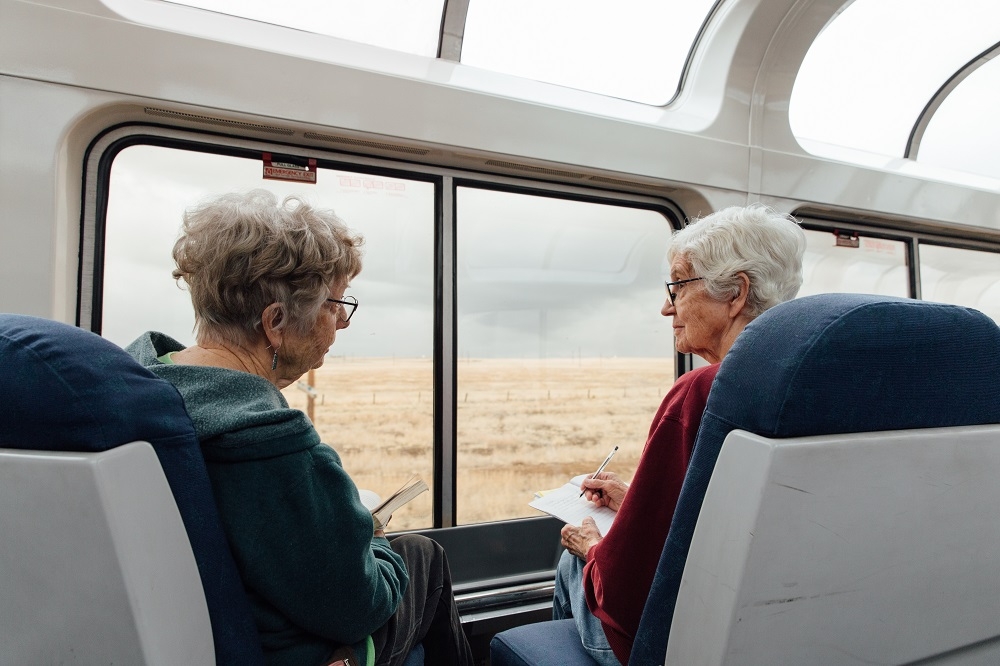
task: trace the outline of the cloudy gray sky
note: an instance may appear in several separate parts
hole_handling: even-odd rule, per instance
[[[123,345],[147,329],[160,330],[191,344],[193,320],[188,294],[173,282],[171,252],[184,210],[217,193],[263,187],[282,197],[296,193],[317,207],[331,208],[365,238],[365,268],[350,288],[361,304],[348,330],[342,333],[331,353],[353,356],[431,356],[433,328],[433,186],[429,183],[320,169],[316,186],[261,179],[260,161],[138,145],[124,150],[114,161],[108,217],[105,284],[104,335]],[[472,357],[669,356],[672,352],[671,328],[659,312],[663,300],[662,255],[670,229],[666,219],[656,212],[507,193],[461,188],[456,199],[459,219],[458,250],[459,354]]]

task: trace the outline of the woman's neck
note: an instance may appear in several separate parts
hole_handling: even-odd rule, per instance
[[[253,352],[239,345],[204,341],[177,352],[171,357],[176,364],[222,368],[255,374],[269,380],[271,379],[264,365]]]
[[[714,350],[714,358],[704,357],[711,363],[717,363],[721,361],[729,351],[739,336],[751,320],[741,315],[733,320],[729,328],[722,337],[718,349]]]

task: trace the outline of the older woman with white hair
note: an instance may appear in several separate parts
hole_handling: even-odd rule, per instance
[[[591,518],[578,527],[569,524],[562,529],[562,542],[566,549],[558,565],[553,613],[555,619],[574,617],[586,650],[602,665],[627,664],[638,625],[674,512],[708,396],[720,363],[748,323],[774,305],[794,298],[801,284],[805,237],[795,220],[758,203],[747,207],[730,207],[691,223],[672,236],[666,255],[670,273],[661,315],[671,317],[677,351],[699,355],[710,364],[682,375],[665,397],[654,418],[632,484],[626,484],[613,473],[603,472],[584,481],[581,487],[589,500],[618,512],[612,527],[603,537]]]
[[[280,391],[312,368],[320,367],[338,332],[348,327],[359,302],[344,292],[361,269],[361,237],[351,232],[332,211],[319,210],[292,196],[279,203],[271,192],[257,190],[244,194],[226,194],[185,213],[181,236],[174,246],[174,278],[186,282],[194,306],[197,344],[186,347],[162,333],[145,333],[127,350],[153,373],[172,383],[180,392],[199,439],[226,534],[246,590],[268,664],[322,665],[348,655],[351,663],[401,664],[416,643],[423,643],[428,663],[472,664],[472,656],[453,597],[450,571],[443,549],[429,538],[408,534],[390,542],[364,506],[336,451],[322,442],[306,414],[290,408]]]

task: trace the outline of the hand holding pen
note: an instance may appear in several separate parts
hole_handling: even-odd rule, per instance
[[[587,500],[599,506],[605,506],[617,512],[624,498],[628,488],[628,484],[623,482],[618,476],[613,473],[603,471],[618,449],[616,446],[595,473],[584,480],[581,485],[582,491],[580,496],[587,495]]]
[[[603,471],[617,451],[619,447],[616,445],[605,459],[597,470],[590,478],[595,478]],[[580,494],[580,497],[582,497],[585,491],[584,489]]]

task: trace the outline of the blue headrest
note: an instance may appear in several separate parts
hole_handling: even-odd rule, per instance
[[[148,441],[155,450],[182,517],[200,573],[211,620],[218,664],[263,664],[263,656],[246,597],[223,532],[195,430],[176,389],[141,366],[122,349],[95,334],[65,324],[24,315],[0,314],[0,363],[5,381],[0,382],[0,448],[90,452],[101,451],[139,440]]]
[[[630,664],[662,663],[677,595],[697,517],[723,441],[730,430],[739,429],[772,438],[1000,423],[1000,327],[977,310],[916,300],[853,294],[825,294],[793,300],[767,311],[746,328],[723,361],[713,385],[668,536],[639,627]]]

